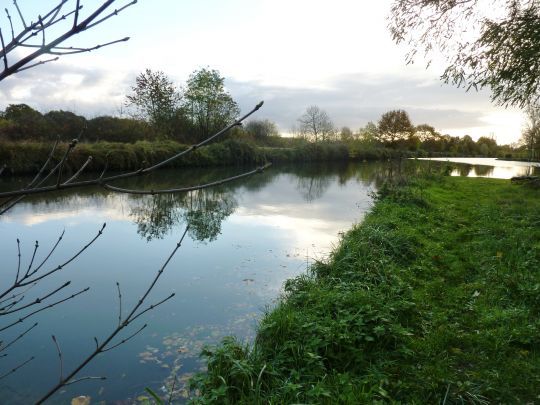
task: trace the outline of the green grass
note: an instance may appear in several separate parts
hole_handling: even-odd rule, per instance
[[[382,189],[372,213],[345,235],[327,262],[314,264],[308,274],[286,282],[284,295],[277,306],[269,310],[259,325],[256,341],[248,347],[231,338],[203,353],[208,358],[208,372],[198,375],[192,382],[195,403],[283,404],[288,403],[368,403],[376,402],[419,403],[540,403],[540,191],[512,184],[508,181],[476,178],[434,177],[430,179],[413,180],[401,187],[388,186]]]

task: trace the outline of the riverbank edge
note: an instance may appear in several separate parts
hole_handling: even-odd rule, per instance
[[[417,153],[383,148],[374,148],[351,152],[345,144],[339,142],[307,143],[294,147],[265,147],[241,140],[229,139],[224,141],[201,147],[167,165],[168,168],[181,167],[202,167],[232,165],[258,165],[266,162],[279,163],[302,162],[343,161],[351,160],[370,161],[414,157]],[[71,153],[63,168],[66,173],[74,173],[84,164],[88,157],[92,157],[91,163],[86,167],[85,172],[101,172],[107,163],[109,171],[120,171],[137,170],[146,165],[153,165],[189,148],[189,146],[172,141],[140,141],[132,144],[103,142],[93,143],[79,143]],[[0,167],[6,165],[2,175],[36,174],[47,159],[52,147],[52,143],[42,142],[0,142]],[[65,153],[68,144],[59,144],[53,156],[53,162],[59,161]]]
[[[506,180],[433,176],[401,182],[406,184],[384,186],[380,189],[372,212],[345,234],[327,262],[314,264],[308,273],[286,282],[284,294],[274,308],[269,309],[259,324],[255,343],[249,346],[228,337],[219,347],[207,348],[202,354],[208,359],[208,371],[192,379],[193,403],[368,403],[375,402],[432,403],[457,402],[534,403],[540,390],[540,271],[540,231],[540,191],[512,184]]]

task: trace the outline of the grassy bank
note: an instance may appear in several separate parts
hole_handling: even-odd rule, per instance
[[[288,148],[280,148],[260,147],[250,142],[230,139],[199,148],[193,152],[171,163],[168,167],[197,167],[227,165],[259,164],[266,161],[277,162],[303,162],[348,160],[349,152],[346,146],[340,143],[323,143],[317,144],[307,143]],[[85,161],[91,155],[93,159],[86,171],[101,171],[108,159],[110,170],[136,170],[146,164],[154,164],[190,147],[173,141],[140,141],[133,143],[113,143],[109,142],[81,143],[73,150],[65,167],[66,171],[76,171]],[[6,165],[5,174],[24,174],[37,172],[50,153],[52,143],[34,142],[0,142],[0,166]],[[67,145],[63,144],[58,147],[54,156],[55,162],[60,160],[66,149]]]
[[[314,265],[308,274],[287,282],[284,296],[276,307],[268,312],[260,324],[254,345],[248,348],[231,338],[204,353],[208,358],[208,372],[200,375],[193,382],[196,403],[363,403],[397,401],[405,403],[535,403],[540,399],[540,191],[511,184],[504,180],[435,177],[412,181],[403,188],[383,187],[372,213],[345,235],[328,262]]]

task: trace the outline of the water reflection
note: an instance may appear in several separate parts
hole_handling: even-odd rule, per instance
[[[182,374],[182,378],[201,367],[197,357],[202,344],[216,343],[223,335],[232,334],[250,340],[262,309],[279,296],[283,281],[306,270],[306,264],[326,256],[340,234],[361,218],[370,206],[370,193],[389,170],[382,164],[341,164],[319,167],[306,165],[276,167],[263,173],[220,187],[187,194],[148,196],[116,194],[97,188],[65,191],[45,196],[30,196],[0,219],[0,254],[7,269],[16,268],[15,238],[20,237],[27,248],[29,241],[40,240],[45,244],[65,228],[67,235],[58,254],[62,254],[85,242],[104,221],[108,223],[103,239],[78,259],[66,274],[74,286],[90,287],[89,293],[59,310],[40,314],[38,328],[10,354],[15,359],[25,357],[31,346],[40,356],[39,363],[4,381],[6,392],[16,392],[29,403],[51,383],[50,364],[55,364],[54,348],[42,342],[50,342],[51,333],[61,337],[66,359],[76,359],[92,347],[92,336],[105,336],[115,320],[116,297],[115,282],[120,281],[126,300],[135,300],[177,241],[178,234],[187,223],[191,230],[190,236],[169,266],[153,294],[158,298],[176,292],[176,297],[159,310],[148,315],[148,326],[136,339],[89,365],[88,374],[107,375],[110,379],[98,385],[90,382],[68,388],[56,400],[66,404],[74,396],[87,393],[97,402],[123,401],[144,394],[144,387],[149,385],[158,392],[174,371]],[[243,168],[219,168],[208,170],[163,170],[146,179],[127,179],[118,185],[129,188],[168,188],[177,184],[201,184],[241,172]],[[16,188],[20,181],[2,179],[0,187],[6,189]],[[30,386],[25,381],[37,381]]]
[[[488,177],[504,179],[509,179],[516,176],[535,175],[540,174],[540,163],[531,162],[511,161],[501,160],[493,158],[427,158],[416,160],[438,164],[446,164],[451,163],[455,168],[450,175],[457,176],[482,177]]]
[[[235,211],[238,204],[232,191],[219,188],[206,189],[179,194],[167,194],[148,196],[136,201],[129,215],[137,225],[137,233],[149,241],[155,238],[161,239],[173,229],[179,225],[189,225],[188,235],[194,240],[203,241],[214,241],[221,232],[221,222]]]

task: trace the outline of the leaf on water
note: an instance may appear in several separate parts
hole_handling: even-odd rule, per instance
[[[90,405],[91,397],[89,396],[80,396],[73,398],[71,401],[71,405]]]

